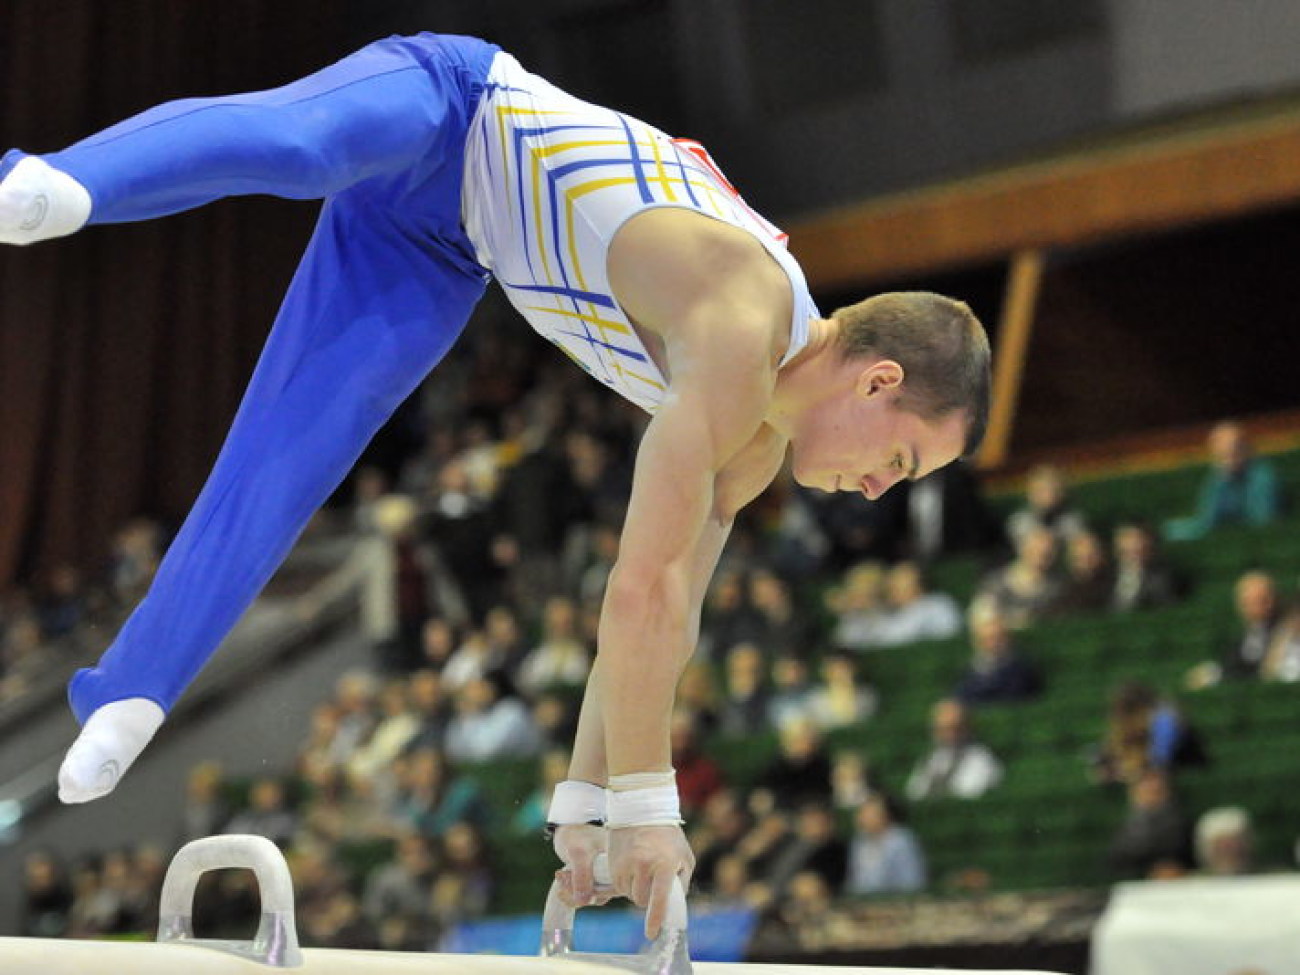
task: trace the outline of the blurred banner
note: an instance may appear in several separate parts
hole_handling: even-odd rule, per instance
[[[1093,937],[1091,975],[1294,975],[1300,954],[1300,875],[1199,879],[1118,885]]]
[[[540,914],[463,923],[453,928],[439,949],[446,952],[476,954],[536,955],[539,950],[542,920]],[[745,950],[757,920],[756,912],[748,909],[692,910],[690,914],[689,939],[691,957],[696,961],[739,962],[744,960]],[[574,930],[574,949],[584,952],[633,954],[644,946],[644,915],[637,911],[588,910],[577,912]]]

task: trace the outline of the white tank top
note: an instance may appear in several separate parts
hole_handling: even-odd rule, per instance
[[[811,320],[820,317],[800,268],[786,248],[786,235],[749,208],[699,143],[669,137],[639,120],[577,99],[522,68],[512,56],[497,54],[470,130],[466,148],[462,217],[479,262],[491,271],[514,306],[538,333],[559,347],[593,377],[652,414],[661,402],[668,385],[614,297],[605,271],[609,243],[625,220],[652,207],[689,208],[753,234],[787,273],[794,298],[789,345],[782,366],[806,345]]]

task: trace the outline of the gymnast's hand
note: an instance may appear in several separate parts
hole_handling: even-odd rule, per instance
[[[165,713],[159,705],[143,698],[131,698],[103,705],[90,715],[77,739],[67,753],[58,774],[59,798],[64,804],[80,803],[99,798],[111,792],[151,739],[165,718]]]
[[[559,895],[562,902],[572,908],[603,905],[614,895],[612,889],[598,890],[593,870],[596,856],[607,851],[608,830],[601,826],[586,824],[556,826],[553,843],[556,854],[565,865],[555,876],[560,885]],[[608,878],[603,878],[603,883],[608,884]]]
[[[609,852],[610,866],[615,892],[630,899],[639,906],[646,908],[645,934],[650,941],[657,937],[667,912],[673,877],[680,876],[684,891],[688,888],[695,865],[695,857],[680,825],[655,825],[610,828]]]

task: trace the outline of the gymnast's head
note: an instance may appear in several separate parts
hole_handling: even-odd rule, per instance
[[[990,394],[990,347],[984,328],[966,303],[929,292],[890,292],[835,310],[824,326],[802,377],[791,376],[797,408],[792,413],[791,434],[793,473],[799,483],[829,491],[859,491],[874,501],[900,480],[920,478],[979,448],[987,423]]]

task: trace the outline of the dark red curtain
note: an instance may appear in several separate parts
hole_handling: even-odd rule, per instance
[[[24,248],[0,247],[0,588],[63,560],[94,569],[113,530],[137,513],[176,519],[187,510],[211,465],[316,214],[316,205],[247,197],[145,224],[92,228],[70,238]],[[0,145],[50,152],[163,100],[276,86],[344,54],[343,0],[91,0],[53,5],[46,0],[6,0],[0,7]]]

